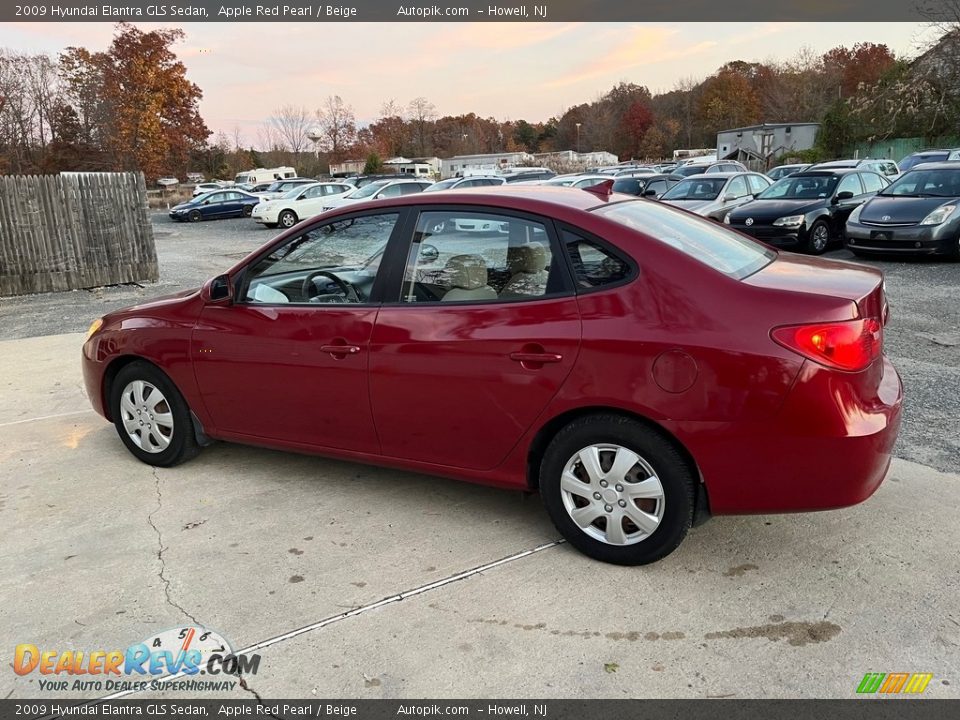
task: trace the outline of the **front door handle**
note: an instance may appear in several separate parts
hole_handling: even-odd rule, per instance
[[[343,344],[345,345],[324,345],[320,346],[320,350],[335,356],[345,357],[345,356],[359,353],[361,349],[359,346]]]

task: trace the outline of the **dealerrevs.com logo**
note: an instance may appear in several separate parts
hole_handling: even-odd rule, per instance
[[[196,691],[233,689],[237,682],[228,677],[257,674],[260,661],[260,655],[236,655],[227,641],[216,632],[200,627],[192,626],[168,630],[121,650],[63,650],[42,648],[30,643],[16,645],[12,667],[18,676],[40,675],[39,690],[44,691],[135,691],[157,689]],[[201,681],[197,676],[209,677]]]

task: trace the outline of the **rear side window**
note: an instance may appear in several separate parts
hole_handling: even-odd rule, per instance
[[[572,231],[564,230],[562,236],[565,249],[572,265],[576,287],[580,290],[592,289],[614,284],[630,278],[630,267],[626,262],[598,244]]]
[[[731,277],[738,279],[745,277],[766,266],[776,258],[776,251],[714,223],[659,203],[627,201],[599,208],[596,212],[607,218],[671,246],[700,262]]]

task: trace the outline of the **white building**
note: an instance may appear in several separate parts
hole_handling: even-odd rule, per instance
[[[388,170],[404,175],[412,175],[418,177],[435,177],[441,173],[441,160],[436,157],[413,158],[409,159],[402,157],[396,157],[386,160],[383,164]]]
[[[496,174],[515,167],[526,166],[545,166],[553,169],[584,168],[591,166],[615,165],[618,161],[617,156],[605,151],[581,153],[570,150],[532,154],[522,151],[491,154],[459,155],[441,161],[441,178],[481,174]]]
[[[753,170],[766,170],[776,163],[777,159],[795,152],[813,148],[820,124],[808,123],[768,123],[722,131],[717,134],[717,160],[730,159],[737,160],[746,164]]]

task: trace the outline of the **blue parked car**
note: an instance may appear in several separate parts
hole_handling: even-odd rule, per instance
[[[254,206],[261,202],[262,198],[243,191],[232,189],[225,189],[211,192],[198,196],[190,201],[177,205],[170,210],[169,215],[172,220],[196,222],[206,219],[216,219],[232,217],[249,217],[252,213]]]

